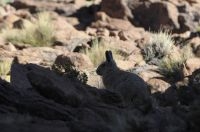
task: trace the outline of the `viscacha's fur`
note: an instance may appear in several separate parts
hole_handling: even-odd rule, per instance
[[[104,84],[106,88],[114,91],[117,92],[122,95],[122,96],[126,102],[130,102],[131,101],[139,103],[139,104],[145,102],[149,100],[150,93],[145,82],[142,78],[137,75],[133,73],[128,72],[120,69],[116,64],[112,56],[112,52],[110,51],[106,51],[105,53],[106,57],[106,61],[99,65],[99,66],[96,71],[98,75],[102,76],[102,79]]]

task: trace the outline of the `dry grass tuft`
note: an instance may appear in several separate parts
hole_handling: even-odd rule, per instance
[[[183,71],[184,63],[185,63],[187,59],[193,56],[191,48],[185,47],[180,50],[179,55],[178,53],[173,55],[174,54],[167,56],[160,61],[159,66],[158,64],[159,70],[158,68],[159,73],[167,78],[172,80],[177,81],[183,78]]]
[[[11,65],[11,63],[7,61],[0,61],[0,78],[4,79],[8,81],[10,81],[10,76],[8,75],[10,71]]]
[[[171,36],[171,34],[167,31],[160,30],[158,33],[153,33],[150,39],[148,44],[146,44],[142,52],[143,52],[143,54],[145,61],[149,62],[156,58],[157,59],[161,59],[166,56],[170,54],[173,50],[171,49],[173,49],[174,41]]]
[[[95,37],[92,41],[92,45],[91,43],[92,46],[88,49],[83,50],[82,52],[88,56],[96,68],[100,63],[103,63],[101,62],[105,61],[105,51],[107,50],[111,50],[113,53],[114,58],[118,59],[119,57],[120,59],[120,55],[116,52],[118,51],[116,50],[107,44],[105,44],[104,40],[101,39],[96,37],[96,39]]]
[[[37,20],[35,22],[29,21],[24,21],[23,28],[21,29],[5,29],[2,31],[3,37],[4,37],[6,41],[11,42],[17,44],[29,44],[33,46],[48,46],[52,44],[54,40],[54,27],[49,13],[45,12],[41,13],[40,12],[37,16]]]

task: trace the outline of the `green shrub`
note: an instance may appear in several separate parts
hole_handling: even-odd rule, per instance
[[[64,65],[53,65],[52,68],[55,72],[63,76],[65,76],[65,74],[68,78],[73,79],[79,80],[81,83],[86,84],[88,80],[88,78],[86,74],[87,73],[81,72],[75,68],[76,67],[71,64],[66,64]]]
[[[54,39],[54,28],[49,13],[39,13],[37,16],[37,21],[34,22],[24,21],[23,28],[21,29],[5,29],[3,32],[3,37],[9,42],[11,42],[17,44],[29,44],[33,46],[45,46],[50,45],[53,43]]]
[[[145,45],[144,49],[142,51],[145,61],[148,62],[152,61],[154,59],[161,59],[166,56],[170,54],[172,50],[174,43],[174,41],[168,31],[162,31],[162,30],[157,33],[153,33],[151,37],[150,38],[149,43]]]

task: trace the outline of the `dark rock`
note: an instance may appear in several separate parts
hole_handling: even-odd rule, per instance
[[[101,11],[103,11],[107,13],[110,17],[119,18],[126,19],[130,17],[131,19],[132,17],[132,15],[130,10],[127,5],[127,2],[123,0],[102,0],[101,7]]]
[[[13,28],[22,29],[23,27],[23,20],[20,19],[20,20],[15,21],[13,24]]]
[[[13,61],[12,65],[11,66],[11,85],[16,88],[19,89],[28,89],[32,88],[32,87],[26,75],[28,72],[28,71],[25,67],[24,65],[18,63],[18,61],[16,57]]]
[[[134,22],[137,26],[141,26],[143,27],[147,30],[152,29],[150,30],[157,31],[162,28],[165,27],[172,29],[179,29],[178,16],[178,11],[175,5],[172,4],[168,2],[156,2],[154,3],[148,4],[144,3],[133,9],[132,10],[134,17],[133,24]]]

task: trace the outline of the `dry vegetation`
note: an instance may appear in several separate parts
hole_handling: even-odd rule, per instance
[[[105,42],[104,41],[103,39],[96,37],[93,39],[92,40],[91,46],[88,50],[88,48],[82,51],[84,53],[88,56],[96,68],[101,62],[103,62],[105,59],[105,51],[107,50],[111,50],[113,52],[113,56],[117,59],[121,58],[120,57],[120,54],[118,54],[116,49],[115,49]]]
[[[183,79],[183,71],[184,65],[187,59],[193,56],[191,48],[187,46],[186,46],[181,49],[178,50],[180,51],[174,54],[171,54],[163,58],[160,62],[158,66],[159,68],[159,73],[164,76],[168,79],[170,79],[176,81]]]
[[[33,22],[34,21],[24,21],[22,29],[4,29],[2,32],[2,34],[6,41],[11,42],[15,44],[29,44],[33,46],[48,46],[52,44],[54,40],[54,29],[53,25],[51,21],[51,18],[49,14],[45,12],[41,13],[40,12],[37,16],[37,20]]]
[[[165,58],[160,62],[159,67],[159,73],[169,79],[176,80],[180,80],[182,76],[183,75],[181,75],[184,62],[184,60],[180,58],[174,59],[176,58],[167,57]]]
[[[161,59],[166,56],[170,54],[173,50],[174,41],[173,40],[170,33],[167,31],[160,30],[159,32],[155,33],[153,33],[150,39],[148,44],[146,44],[143,50],[143,54],[145,61],[149,62],[150,61],[156,58],[159,59]]]
[[[11,63],[7,61],[0,61],[0,78],[4,79],[8,81],[10,81],[10,76],[8,74],[10,71]]]

